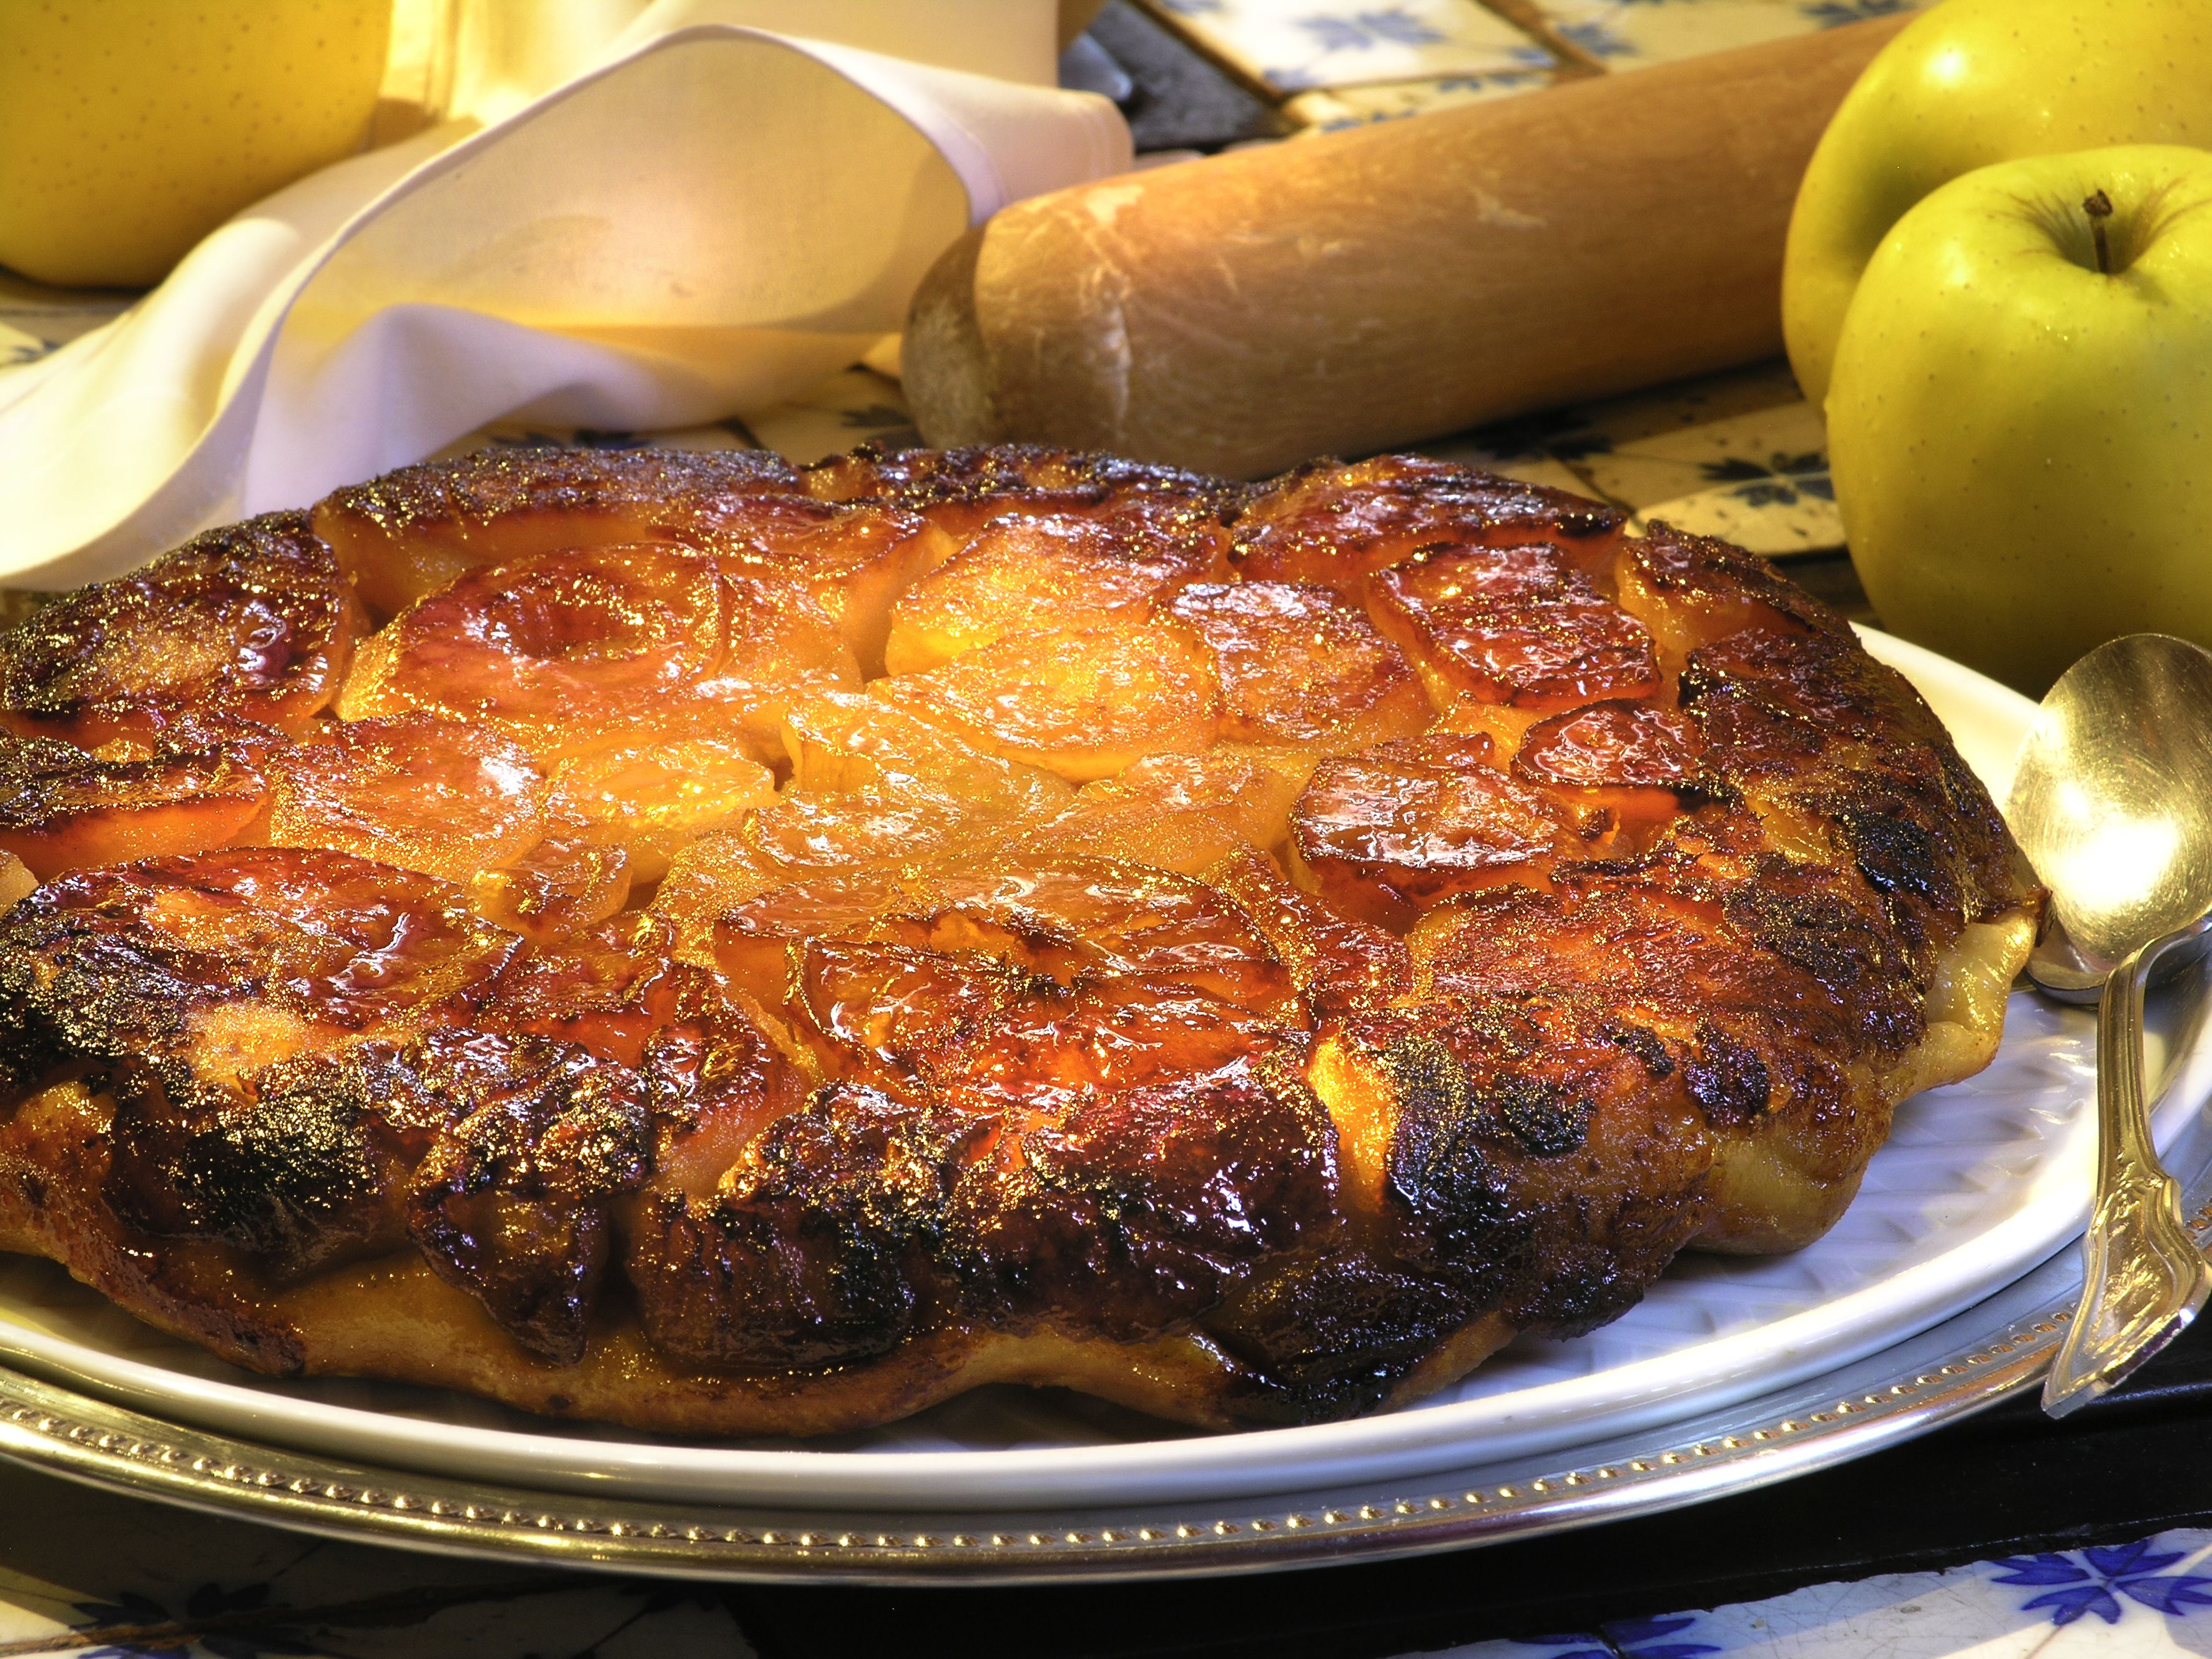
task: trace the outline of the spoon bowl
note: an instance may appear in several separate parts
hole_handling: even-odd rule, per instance
[[[2051,909],[2077,953],[2107,974],[2139,946],[2187,926],[2212,908],[2212,653],[2170,635],[2136,635],[2109,641],[2076,662],[2046,695],[2021,753],[2005,812],[2012,830],[2051,894]]]
[[[2136,634],[2100,645],[2067,671],[2046,696],[2021,750],[2005,815],[2051,898],[2027,971],[2039,988],[2063,1000],[2098,1002],[2100,1161],[2096,1204],[2084,1242],[2084,1295],[2045,1386],[2044,1408],[2056,1417],[2107,1392],[2184,1328],[2212,1293],[2212,1273],[2182,1223],[2177,1186],[2160,1166],[2151,1142],[2142,1069],[2143,992],[2148,982],[2201,959],[2212,936],[2212,653],[2172,636]]]

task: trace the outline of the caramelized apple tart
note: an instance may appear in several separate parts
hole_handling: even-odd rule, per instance
[[[1002,448],[853,455],[796,470],[768,455],[514,450],[418,467],[198,538],[134,575],[59,598],[0,643],[0,846],[17,861],[0,931],[0,1248],[49,1256],[134,1315],[264,1373],[369,1376],[475,1391],[526,1409],[686,1432],[814,1434],[884,1422],[988,1381],[1064,1385],[1203,1426],[1314,1422],[1389,1407],[1453,1382],[1517,1333],[1578,1334],[1621,1314],[1681,1250],[1787,1251],[1819,1237],[1846,1207],[1901,1098],[1987,1064],[2041,898],[1991,803],[1924,703],[1832,614],[1748,554],[1581,499],[1413,457],[1311,465],[1256,487],[1090,455]]]

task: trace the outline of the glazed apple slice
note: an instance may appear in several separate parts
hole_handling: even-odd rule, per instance
[[[1515,775],[1612,811],[1625,822],[1651,823],[1672,819],[1680,809],[1680,793],[1696,781],[1699,746],[1694,727],[1680,714],[1643,702],[1606,702],[1547,718],[1528,729],[1511,763]]]
[[[988,811],[1048,811],[1073,805],[1073,794],[1066,781],[1047,771],[980,751],[961,732],[910,706],[836,687],[820,687],[796,697],[787,708],[781,732],[791,767],[793,790],[827,795],[881,786],[896,778],[913,779]]]
[[[637,734],[723,730],[744,732],[758,754],[769,750],[789,688],[811,673],[848,677],[854,672],[834,623],[788,580],[726,573],[712,556],[670,544],[559,551],[508,564],[480,568],[414,605],[367,643],[338,710],[349,720],[417,708],[496,726],[546,761]]]
[[[1438,708],[1460,696],[1533,709],[1568,708],[1595,699],[1650,696],[1662,683],[1652,637],[1641,623],[1601,596],[1589,580],[1549,545],[1531,544],[1500,549],[1437,544],[1375,572],[1370,580],[1370,606],[1378,627],[1399,643],[1419,670]]]
[[[1292,811],[1290,848],[1293,878],[1343,914],[1401,932],[1423,911],[1449,896],[1505,882],[1541,886],[1560,857],[1586,857],[1605,851],[1614,825],[1608,813],[1577,805],[1508,776],[1488,764],[1489,744],[1483,738],[1438,733],[1323,762]]]
[[[638,1068],[647,1089],[654,1121],[655,1151],[645,1191],[629,1219],[662,1196],[711,1200],[725,1175],[740,1160],[755,1139],[777,1120],[799,1109],[822,1081],[804,1056],[738,1002],[718,995],[653,1032],[646,1042]]]
[[[925,871],[946,862],[988,858],[995,848],[1043,820],[1049,805],[1021,804],[988,811],[933,786],[910,779],[891,778],[881,785],[823,797],[795,792],[746,817],[735,836],[757,851],[765,866],[779,872],[775,885],[852,865]]]
[[[1082,1097],[1215,1074],[1254,1063],[1291,1045],[1290,1035],[1271,1019],[1175,982],[1088,976],[1064,988],[981,951],[937,951],[892,943],[814,939],[793,947],[792,1012],[827,1074],[901,1094],[923,1090],[967,1111],[1050,1110]]]
[[[167,733],[154,750],[118,740],[94,753],[56,739],[0,737],[0,846],[42,880],[70,870],[224,847],[247,837],[269,806],[270,757],[284,744],[282,737],[263,727],[210,728],[208,723],[185,720]]]
[[[1284,962],[1317,1024],[1337,1021],[1360,1009],[1382,1006],[1410,988],[1412,962],[1405,942],[1382,928],[1342,916],[1289,880],[1273,859],[1248,847],[1206,871],[1205,881],[1243,909]]]
[[[809,940],[817,939],[867,939],[875,936],[880,918],[929,903],[921,879],[885,866],[813,873],[782,886],[738,894],[730,890],[696,933],[705,945],[703,959],[712,963],[727,983],[769,1010],[785,1007],[793,994],[800,954]]]
[[[1319,1045],[1311,1074],[1337,1127],[1343,1193],[1389,1231],[1425,1231],[1430,1218],[1457,1201],[1469,1137],[1480,1135],[1482,1203],[1497,1212],[1557,1216],[1582,1248],[1657,1253],[1633,1264],[1638,1275],[1655,1275],[1705,1221],[1716,1143],[1684,1096],[1676,1064],[1650,1031],[1632,1030],[1584,999],[1558,999],[1520,985],[1494,998],[1363,1012]],[[1601,1298],[1608,1315],[1626,1300],[1603,1275],[1571,1292],[1578,1310]]]
[[[734,827],[746,812],[776,801],[775,775],[750,756],[746,745],[728,738],[700,737],[625,745],[568,757],[555,769],[545,816],[556,838],[620,848],[629,878],[643,884],[659,881],[677,853],[705,833]]]
[[[546,780],[526,750],[485,727],[417,711],[403,715],[332,725],[315,740],[297,744],[275,757],[268,839],[275,846],[331,848],[461,883],[514,860],[541,839]]]
[[[1196,752],[1212,743],[1219,723],[1219,693],[1204,651],[1185,629],[1156,623],[1124,623],[1065,632],[1017,635],[983,646],[927,673],[878,681],[870,693],[949,726],[988,752],[1042,768],[1078,783],[1117,773],[1151,754]]]
[[[925,872],[952,861],[988,857],[994,849],[1049,820],[1059,806],[1005,807],[987,811],[918,780],[892,777],[879,784],[826,796],[800,791],[746,815],[737,830],[705,835],[679,854],[653,897],[653,909],[674,926],[679,946],[691,960],[711,960],[714,925],[728,910],[758,896],[793,885],[862,872]]]
[[[1115,858],[1194,875],[1243,847],[1280,849],[1287,837],[1289,809],[1311,775],[1316,757],[1310,750],[1219,744],[1197,754],[1155,757],[1139,761],[1122,773],[1082,786],[1066,813],[1018,842],[1024,854],[1042,857],[1072,854]]]
[[[673,927],[679,950],[690,961],[712,961],[714,925],[726,912],[767,892],[843,872],[926,864],[945,857],[947,842],[969,823],[969,816],[956,801],[904,787],[827,798],[797,795],[748,816],[737,830],[705,835],[679,854],[653,896],[651,909]]]
[[[1133,978],[1152,983],[1178,983],[1267,1016],[1280,1013],[1293,989],[1282,962],[1243,912],[1202,882],[1174,873],[1109,859],[1073,859],[1028,864],[1011,857],[982,866],[935,874],[927,884],[937,909],[926,915],[923,933],[902,921],[900,933],[918,942],[965,944],[961,925],[992,929],[997,945],[1028,969],[1069,983],[1080,977]],[[939,934],[927,930],[940,924],[951,931]]]
[[[914,1327],[916,1295],[902,1274],[897,1254],[905,1239],[869,1223],[878,1193],[888,1198],[890,1183],[872,1172],[873,1147],[901,1152],[919,1136],[904,1119],[915,1109],[859,1085],[832,1084],[799,1111],[768,1126],[706,1194],[658,1190],[634,1208],[623,1267],[643,1331],[654,1350],[701,1370],[781,1375],[864,1361],[892,1351]],[[828,1188],[853,1192],[860,1213],[839,1218]]]
[[[796,945],[791,980],[791,1006],[816,1039],[815,1051],[828,1074],[895,1088],[915,1078],[941,1078],[966,1069],[969,1051],[1013,1007],[1044,996],[1058,1005],[1057,988],[1041,985],[1017,967],[981,951],[942,951],[882,941],[813,938]]]
[[[1419,680],[1395,645],[1378,633],[1364,612],[1320,585],[1252,581],[1186,586],[1169,602],[1165,613],[1191,629],[1206,647],[1222,688],[1224,736],[1246,741],[1345,750],[1419,734],[1434,713]]]
[[[471,900],[477,912],[488,919],[539,942],[560,941],[616,915],[628,902],[634,884],[629,858],[621,846],[556,837],[542,841],[496,869],[479,871],[471,881]]]
[[[912,878],[859,874],[799,884],[731,908],[715,929],[715,962],[729,982],[797,1021],[830,1073],[897,1091],[915,1081],[1012,1097],[1030,1091],[1128,1087],[1195,1062],[1206,1073],[1282,1044],[1282,1024],[1302,1024],[1285,969],[1243,912],[1200,884],[1098,860],[1034,866],[1011,860],[984,872]]]
[[[915,583],[943,564],[956,548],[955,539],[918,514],[873,504],[843,507],[785,497],[730,497],[676,532],[680,539],[711,550],[733,572],[797,582],[834,624],[866,675],[882,674],[894,606]]]
[[[795,994],[799,955],[810,939],[842,939],[996,961],[1062,985],[1129,978],[1156,987],[1176,985],[1271,1018],[1284,1013],[1294,994],[1287,970],[1245,912],[1201,883],[1168,872],[1103,858],[1033,861],[1010,852],[972,868],[827,872],[726,907],[713,933],[715,961],[733,981],[771,1006]]]
[[[325,849],[249,848],[169,857],[68,874],[46,884],[0,921],[30,1009],[81,1052],[119,1060],[171,1060],[217,1085],[304,1050],[326,1048],[358,1036],[409,1031],[465,1017],[523,942],[471,914],[461,890],[438,879]]]
[[[884,665],[894,676],[921,672],[1011,635],[1083,628],[1111,619],[1143,620],[1157,601],[1206,574],[1211,550],[1196,544],[1133,544],[1104,524],[1076,516],[1011,515],[987,525],[954,556],[899,599],[892,612]]]
[[[1293,1040],[1281,1023],[1172,982],[1105,979],[1080,981],[1058,997],[1033,995],[998,1012],[979,1036],[945,1043],[934,1064],[916,1066],[934,1086],[969,1109],[1011,1102],[1030,1109],[1051,1109],[1082,1098],[1242,1071],[1291,1046]]]
[[[1246,579],[1324,584],[1358,603],[1369,573],[1432,544],[1493,546],[1545,543],[1581,568],[1595,571],[1609,564],[1626,515],[1577,496],[1440,461],[1396,454],[1348,465],[1318,463],[1288,473],[1248,507],[1236,526],[1231,556]]]
[[[1617,573],[1620,604],[1642,620],[1655,636],[1668,669],[1678,673],[1693,651],[1752,629],[1793,636],[1836,624],[1832,617],[1778,576],[1762,560],[1728,544],[1679,531],[1663,522],[1654,521],[1644,537],[1627,538],[1621,545]]]
[[[680,696],[719,665],[730,599],[711,556],[672,544],[556,551],[473,570],[410,608],[367,643],[338,707],[341,717],[354,720],[420,708],[561,742],[585,743],[639,726],[655,706]]]
[[[781,457],[766,451],[691,452],[657,449],[616,451],[532,447],[490,448],[457,459],[413,465],[332,493],[313,508],[313,526],[378,617],[390,617],[483,563],[504,563],[565,550],[665,540],[740,496],[799,490],[798,477]]]
[[[277,514],[209,532],[132,575],[79,590],[55,601],[0,638],[0,725],[23,735],[62,738],[89,749],[121,738],[151,743],[167,727],[188,716],[244,720],[297,735],[337,695],[363,624],[360,608],[330,550],[308,531],[304,514]]]
[[[710,974],[678,960],[668,949],[672,939],[665,921],[636,911],[610,919],[553,943],[520,953],[505,966],[472,1018],[482,1028],[532,1033],[580,1046],[598,1056],[635,1067],[653,1033],[716,1004],[720,996]]]
[[[641,1184],[649,1163],[650,1135],[641,1079],[626,1066],[608,1065],[574,1045],[506,1032],[455,1031],[428,1034],[410,1048],[394,1067],[392,1111],[442,1122],[405,1185],[403,1200],[409,1235],[436,1274],[477,1299],[496,1325],[525,1350],[553,1364],[571,1366],[581,1359],[610,1247],[609,1201]]]

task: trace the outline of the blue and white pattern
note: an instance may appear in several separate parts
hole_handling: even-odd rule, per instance
[[[1726,488],[1727,494],[1752,506],[1795,505],[1806,495],[1832,501],[1834,493],[1825,454],[1816,449],[1796,454],[1772,453],[1764,460],[1747,456],[1735,456],[1700,465],[1706,477]]]
[[[1449,38],[1443,31],[1408,12],[1402,5],[1365,9],[1346,15],[1319,10],[1294,17],[1295,26],[1307,33],[1319,50],[1328,53],[1366,52],[1380,46],[1420,46],[1443,44]]]
[[[1161,0],[1158,13],[1212,55],[1226,61],[1250,78],[1285,95],[1316,89],[1510,73],[1523,67],[1529,39],[1519,27],[1474,0]],[[1539,52],[1540,67],[1549,70],[1552,58]]]
[[[1718,50],[1802,35],[1851,22],[1919,9],[1928,0],[1537,0],[1538,8],[1556,30],[1610,72],[1700,56]]]
[[[1675,1614],[1607,1621],[1595,1632],[1521,1638],[1510,1644],[1516,1648],[1543,1650],[1540,1659],[1697,1659],[1723,1651],[1717,1644],[1697,1639],[1699,1613]]]
[[[1399,119],[1540,88],[1553,83],[1551,56],[1534,47],[1516,48],[1516,57],[1525,67],[1492,73],[1449,76],[1433,80],[1387,82],[1319,89],[1293,95],[1283,108],[1297,126],[1293,136],[1303,137],[1387,120]]]
[[[2149,1659],[2212,1651],[2212,1531],[2169,1532],[2139,1540],[1998,1559],[1946,1571],[1881,1576],[1852,1583],[1815,1585],[1763,1601],[1606,1622],[1585,1632],[1471,1644],[1435,1656],[1435,1659],[1860,1659],[1875,1652],[1901,1659],[2028,1659],[2093,1650],[2099,1659]]]
[[[1627,70],[1914,10],[1929,0],[1535,0],[1528,6],[1458,0],[1151,0],[1159,14],[1205,49],[1285,96],[1291,118],[1324,130],[1466,102],[1471,88],[1488,96],[1547,84],[1562,56],[1573,58],[1577,71]],[[1312,94],[1369,93],[1352,112]],[[1525,27],[1535,17],[1549,27],[1550,39]]]
[[[1919,9],[1922,0],[1802,0],[1799,9],[1803,15],[1822,28],[1832,27]]]
[[[0,1504],[49,1517],[40,1541],[14,1552],[0,1589],[0,1647],[11,1653],[77,1653],[93,1659],[515,1659],[555,1654],[610,1659],[703,1659],[750,1654],[740,1623],[744,1591],[551,1572],[520,1581],[510,1569],[269,1534],[230,1520],[186,1519],[159,1508],[0,1466]],[[2212,1627],[2212,1532],[2172,1532],[2131,1542],[2005,1559],[1943,1572],[1896,1575],[1808,1588],[1763,1601],[1609,1620],[1579,1632],[1478,1642],[1437,1653],[1433,1659],[1860,1659],[1870,1651],[1928,1659],[2052,1655],[2091,1644],[2100,1659],[2149,1659],[2207,1651]]]
[[[2041,1592],[2021,1602],[2021,1611],[2048,1610],[2053,1626],[2064,1626],[2090,1615],[2117,1626],[2130,1601],[2161,1614],[2187,1617],[2212,1608],[2212,1576],[2167,1571],[2190,1556],[2186,1547],[2157,1548],[2155,1539],[2116,1547],[2093,1547],[2074,1553],[2042,1553],[2031,1557],[2003,1559],[1990,1564],[1994,1583],[2033,1587]]]

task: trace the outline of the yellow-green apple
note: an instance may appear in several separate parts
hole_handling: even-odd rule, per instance
[[[383,80],[392,0],[7,0],[0,5],[0,263],[40,281],[73,285],[154,283],[203,235],[249,203],[359,147]]]
[[[2212,152],[2176,146],[2124,146],[1999,163],[1944,184],[1903,216],[1866,268],[1838,340],[1827,407],[1832,476],[1854,562],[1877,614],[1893,630],[2036,694],[2094,643],[2126,632],[2154,629],[2212,646]]]
[[[1948,179],[1998,161],[2121,143],[2156,143],[2212,146],[2212,0],[1946,0],[1909,24],[1874,60],[1834,115],[1800,185],[1785,252],[1783,301],[1786,349],[1801,387],[1817,407],[1826,396],[1834,345],[1860,274],[1889,229],[1917,201]]]

